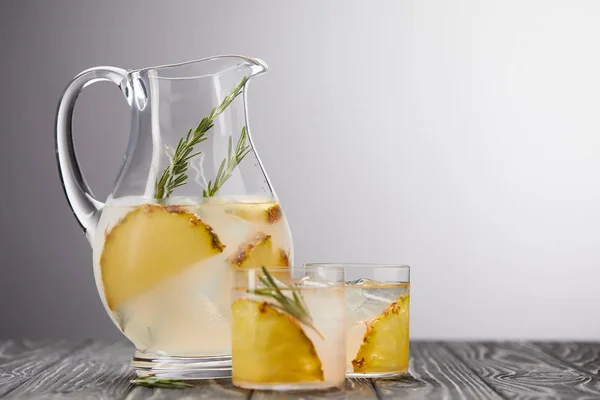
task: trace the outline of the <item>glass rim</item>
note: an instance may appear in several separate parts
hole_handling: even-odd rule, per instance
[[[208,61],[223,60],[229,60],[233,61],[238,60],[251,66],[255,67],[255,71],[247,77],[249,79],[255,76],[268,71],[268,66],[263,60],[236,54],[222,54],[209,57],[200,58],[186,61],[140,68],[127,70],[127,75],[138,75],[138,74],[154,72],[156,74],[160,71],[173,70],[177,68],[190,66]],[[155,75],[153,78],[170,80],[207,78],[214,77],[222,74],[230,70],[237,68],[240,64],[236,64],[221,71],[193,76],[169,77]]]
[[[263,267],[270,272],[280,272],[305,270],[314,271],[326,268],[329,270],[333,270],[342,271],[344,270],[343,266],[339,265],[326,266],[324,265],[307,265],[300,266],[293,266],[283,267],[279,266],[275,267],[264,266],[258,267],[246,267],[242,268],[236,267],[233,271],[236,273],[240,272],[242,273],[246,273],[250,271],[262,271]]]
[[[315,267],[336,268],[340,268],[344,269],[349,268],[375,268],[404,269],[410,271],[411,267],[405,264],[389,264],[367,263],[306,263],[303,267]]]

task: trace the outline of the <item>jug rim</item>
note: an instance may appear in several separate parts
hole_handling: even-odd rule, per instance
[[[127,74],[137,74],[147,72],[153,70],[163,70],[173,68],[182,67],[202,62],[220,59],[239,59],[245,61],[253,67],[253,71],[249,78],[268,71],[268,65],[262,59],[233,54],[225,54],[223,55],[219,55],[196,59],[188,61],[160,65],[135,69],[129,70]],[[216,76],[228,71],[229,70],[237,67],[237,64],[227,69],[218,72],[187,77],[183,76],[178,78],[157,76],[156,78],[163,79],[189,79]]]

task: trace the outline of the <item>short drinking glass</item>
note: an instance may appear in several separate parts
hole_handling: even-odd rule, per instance
[[[331,268],[341,266],[345,268],[347,318],[346,329],[347,338],[346,363],[348,377],[368,377],[372,378],[398,376],[407,372],[409,364],[409,313],[410,291],[410,267],[401,265],[351,264],[312,264]]]
[[[232,317],[232,365],[233,383],[243,388],[277,390],[318,389],[340,385],[345,379],[345,298],[344,273],[342,268],[303,267],[289,268],[262,268],[237,269],[233,272]]]

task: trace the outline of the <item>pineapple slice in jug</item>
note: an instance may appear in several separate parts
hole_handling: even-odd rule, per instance
[[[165,279],[200,261],[223,252],[225,247],[213,230],[195,215],[181,206],[141,205],[130,212],[106,234],[103,250],[100,259],[100,267],[107,304],[110,309],[116,310],[124,303],[148,290]]]
[[[238,249],[228,258],[228,262],[236,266],[243,268],[274,267],[285,267],[289,266],[289,258],[287,253],[282,249],[274,249],[271,236],[265,233],[259,232],[240,245]]]

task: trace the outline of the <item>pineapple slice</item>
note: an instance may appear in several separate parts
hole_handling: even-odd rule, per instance
[[[238,382],[253,383],[287,383],[317,381],[324,381],[324,376],[321,362],[312,343],[300,326],[292,317],[278,311],[267,303],[248,299],[238,299],[232,303],[232,361],[233,379]]]
[[[270,235],[260,232],[253,236],[239,247],[227,260],[231,264],[243,268],[257,268],[262,266],[269,267],[285,267],[289,266],[289,258],[287,253],[282,249],[273,249],[272,239]]]
[[[362,343],[352,364],[355,372],[362,373],[404,372],[408,369],[409,357],[409,295],[404,295],[398,300],[390,304],[383,313],[367,323],[367,328]]]
[[[264,223],[273,224],[279,221],[282,216],[282,210],[277,202],[266,202],[262,203],[236,203],[228,204],[226,208],[226,212],[232,214],[249,221],[264,222]]]
[[[104,246],[100,261],[100,266],[107,304],[111,310],[117,310],[123,303],[144,292],[163,280],[204,259],[223,252],[225,247],[210,226],[206,225],[196,216],[180,206],[142,205],[130,212],[106,234]]]

